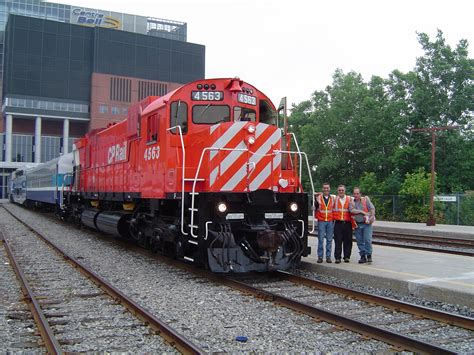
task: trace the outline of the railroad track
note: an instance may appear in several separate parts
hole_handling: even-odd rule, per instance
[[[144,341],[147,351],[171,352],[178,351],[184,354],[198,354],[204,351],[146,310],[74,257],[68,254],[39,230],[19,218],[7,208],[3,206],[11,215],[33,232],[23,238],[10,241],[0,231],[0,239],[5,249],[13,269],[19,281],[24,298],[30,308],[47,352],[51,354],[61,354],[65,352],[104,350],[129,351],[127,347],[121,348],[119,344],[126,343],[138,351]],[[76,334],[86,334],[81,339]]]
[[[472,240],[459,238],[447,238],[438,236],[422,235],[388,232],[373,232],[373,237],[372,244],[393,247],[412,249],[452,254],[466,256],[474,256],[474,239]],[[317,238],[317,234],[312,234],[310,235]]]
[[[369,339],[376,339],[386,343],[388,348],[398,351],[402,350],[426,353],[437,353],[448,354],[456,352],[448,346],[453,343],[467,341],[472,343],[474,336],[474,323],[472,319],[398,301],[351,290],[282,272],[277,272],[270,275],[252,275],[235,278],[217,275],[150,252],[125,242],[118,242],[144,255],[157,259],[161,262],[180,269],[216,283],[222,284],[253,296],[310,316],[317,322],[326,322],[333,325],[326,331],[335,332],[350,330],[357,335],[354,341],[365,341]],[[433,330],[445,328],[453,329],[455,336],[441,339],[419,339]],[[106,237],[102,237],[97,233],[92,233],[100,238],[110,240]],[[397,331],[396,327],[406,328],[402,331]],[[416,336],[406,335],[417,331]],[[416,326],[412,325],[417,322]]]
[[[452,238],[448,238],[439,236],[425,235],[419,235],[403,233],[385,232],[373,232],[373,244],[414,249],[437,252],[468,256],[474,256],[474,239]]]

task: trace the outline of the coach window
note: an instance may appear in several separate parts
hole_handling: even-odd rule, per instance
[[[158,116],[159,115],[155,114],[150,116],[147,119],[147,143],[152,143],[157,142],[158,138]]]
[[[226,122],[230,121],[230,110],[229,106],[223,105],[214,105],[210,103],[206,105],[197,105],[193,106],[192,113],[192,117],[193,123],[198,124],[214,124],[222,122]]]
[[[271,105],[267,100],[260,100],[259,103],[259,120],[261,123],[265,123],[271,125],[276,125],[276,120],[277,114],[276,112]]]
[[[176,101],[171,103],[170,122],[170,128],[173,127],[180,126],[183,134],[187,133],[188,127],[188,107],[186,103],[182,101]],[[170,131],[174,134],[178,134],[178,130],[179,129],[175,128]]]
[[[250,121],[255,122],[256,120],[256,114],[255,110],[248,108],[246,108],[238,106],[234,107],[234,121]]]

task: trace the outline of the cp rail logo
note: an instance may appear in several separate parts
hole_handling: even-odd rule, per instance
[[[105,16],[105,15],[97,11],[84,9],[85,8],[74,8],[71,13],[72,21],[70,22],[76,23],[81,25],[92,26],[97,26],[107,28],[112,28],[119,29],[121,24],[119,20],[109,16]]]
[[[108,164],[116,163],[121,161],[125,161],[127,158],[127,144],[125,141],[122,146],[119,144],[114,145],[110,147],[109,146],[108,153],[107,157],[108,159]]]

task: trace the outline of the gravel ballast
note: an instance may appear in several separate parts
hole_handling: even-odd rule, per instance
[[[367,340],[352,332],[337,329],[332,325],[325,322],[316,322],[311,318],[240,293],[227,287],[212,283],[161,263],[151,258],[125,248],[112,241],[97,238],[93,233],[86,230],[79,230],[71,226],[56,222],[39,214],[9,204],[5,207],[10,209],[21,218],[33,223],[51,239],[61,245],[66,251],[86,264],[111,283],[206,351],[223,351],[227,352],[248,351],[280,352],[284,351],[305,352],[336,352],[350,349],[355,352],[381,351],[388,348],[387,344],[373,340]],[[0,208],[0,217],[11,229],[19,223]],[[236,342],[236,336],[244,336],[248,338],[247,342]]]
[[[164,352],[174,352],[173,348],[164,342],[162,338],[151,333],[150,328],[136,318],[121,305],[117,303],[79,272],[24,226],[18,223],[14,224],[5,223],[4,227],[6,235],[15,255],[16,259],[41,307],[56,338],[65,352],[88,352],[106,349],[110,351],[126,351],[132,349],[141,352],[153,351]],[[9,220],[3,208],[0,213],[1,219],[5,221]]]
[[[22,300],[23,296],[20,287],[5,250],[0,243],[0,353],[4,353],[7,351],[39,351],[44,352],[45,348],[40,345],[41,341],[31,312],[27,304]]]
[[[204,349],[208,351],[251,351],[340,352],[345,351],[360,352],[383,351],[388,345],[372,340],[364,340],[353,332],[337,330],[334,326],[324,322],[316,322],[309,317],[301,315],[284,308],[243,295],[239,292],[178,270],[149,257],[128,249],[110,239],[98,238],[96,233],[78,229],[24,209],[9,204],[6,206],[21,218],[34,221],[35,225],[74,256],[90,266],[122,291]],[[360,305],[356,300],[350,307],[344,306],[343,298],[333,295],[332,300],[318,291],[306,288],[295,290],[288,289],[288,297],[304,297],[304,301],[335,310],[345,311],[355,317],[378,317],[378,307],[373,307],[366,312],[358,312]],[[324,281],[329,279],[303,270],[298,273]],[[5,212],[0,209],[0,216],[9,223],[16,223]],[[445,345],[459,350],[469,348],[469,343],[456,347],[457,343]],[[235,340],[238,335],[248,337],[248,341],[244,343]],[[375,293],[387,296],[387,291],[377,289]],[[347,281],[334,279],[331,283],[343,283]],[[363,288],[364,286],[352,284],[353,288]],[[403,314],[393,314],[392,318],[403,316]],[[454,309],[461,310],[453,305],[446,305]],[[390,317],[383,320],[389,324]]]

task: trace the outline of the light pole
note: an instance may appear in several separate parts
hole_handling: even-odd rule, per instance
[[[431,162],[431,174],[430,197],[430,210],[428,219],[426,223],[427,226],[434,226],[436,223],[434,216],[434,193],[435,171],[435,163],[436,141],[436,132],[445,130],[454,129],[458,129],[460,126],[442,126],[444,127],[418,128],[411,129],[412,132],[431,132],[432,143]]]

